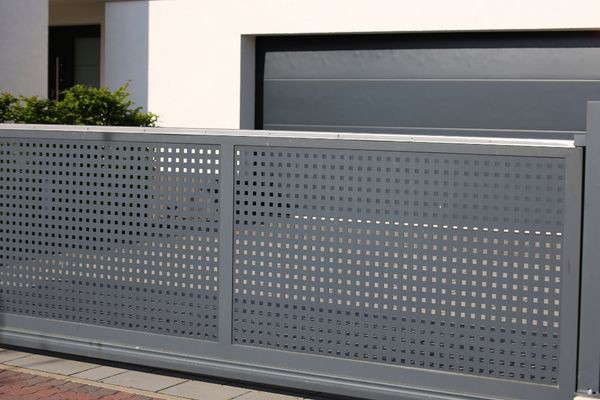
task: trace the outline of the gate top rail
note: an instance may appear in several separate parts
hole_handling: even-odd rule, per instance
[[[71,138],[82,139],[95,139],[86,137],[88,133],[116,134],[120,133],[127,134],[138,133],[143,134],[160,135],[199,136],[239,138],[262,138],[340,140],[349,141],[390,142],[452,144],[489,145],[533,147],[571,148],[584,145],[583,135],[575,135],[573,139],[506,137],[507,133],[514,132],[505,130],[480,130],[464,129],[434,130],[439,134],[408,134],[404,133],[394,134],[360,133],[292,131],[248,130],[226,129],[204,129],[163,127],[159,128],[65,125],[7,124],[0,124],[0,137],[10,137],[14,131],[72,133]],[[483,131],[490,136],[479,136]],[[475,131],[477,135],[469,135]],[[419,127],[414,129],[419,132]]]

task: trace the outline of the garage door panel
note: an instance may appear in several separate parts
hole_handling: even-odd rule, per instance
[[[452,128],[475,128],[561,130],[585,130],[585,103],[590,100],[600,100],[600,81],[554,81],[538,80],[534,81],[478,80],[370,80],[366,79],[332,80],[270,79],[264,81],[264,128],[309,130],[316,125],[338,131],[356,131],[366,127],[381,127],[391,129],[402,126]]]
[[[558,130],[571,136],[573,131],[586,131],[585,102],[600,100],[600,36],[593,32],[535,32],[479,33],[326,35],[286,36],[257,38],[256,128],[401,133],[399,127],[473,129],[542,130],[551,135]]]
[[[384,49],[362,50],[300,51],[279,51],[266,53],[264,79],[297,79],[301,78],[324,79],[386,79],[390,78],[411,79],[429,78],[440,79],[598,79],[600,75],[600,57],[598,48],[561,48],[559,52],[554,48],[533,48],[475,49],[471,48],[435,49]]]

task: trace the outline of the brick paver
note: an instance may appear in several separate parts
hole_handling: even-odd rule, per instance
[[[196,400],[302,400],[297,397],[254,390],[198,380],[191,380],[165,375],[136,371],[43,355],[34,354],[0,348],[0,400]]]
[[[68,381],[3,369],[0,369],[0,400],[13,400],[17,399],[22,400],[155,400],[155,398],[138,395],[90,385],[80,384]]]

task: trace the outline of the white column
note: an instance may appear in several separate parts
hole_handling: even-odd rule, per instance
[[[34,95],[46,96],[48,89],[48,0],[0,0],[0,93],[9,92],[13,94],[30,96]]]
[[[105,43],[104,76],[106,86],[113,90],[129,82],[129,91],[136,106],[142,106],[145,110],[148,105],[148,38],[149,24],[148,1],[129,1],[125,2],[106,2],[105,19]]]

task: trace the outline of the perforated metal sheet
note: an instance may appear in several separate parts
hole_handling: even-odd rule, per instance
[[[267,348],[554,385],[558,379],[565,181],[565,160],[553,158],[432,153],[252,147],[239,145],[236,149],[233,328],[233,343]]]
[[[169,335],[176,335],[213,340],[217,339],[218,306],[219,147],[207,145],[110,142],[92,141],[0,139],[0,310],[4,312]]]

